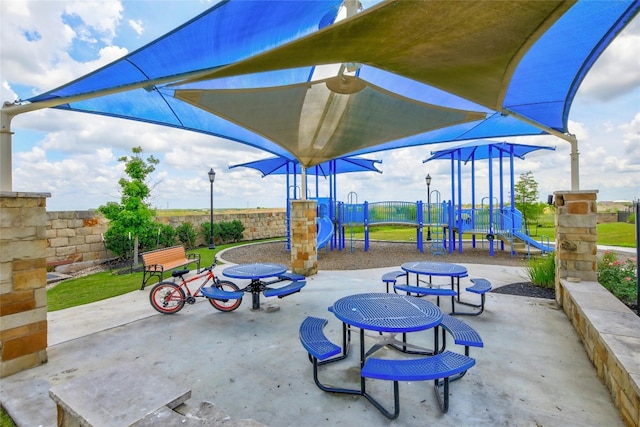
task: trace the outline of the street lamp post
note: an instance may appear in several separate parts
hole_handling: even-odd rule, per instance
[[[427,207],[428,219],[427,241],[431,241],[431,233],[430,229],[431,217],[430,194],[430,193],[431,176],[428,173],[425,179],[427,187],[427,203],[428,209]]]
[[[215,178],[216,173],[211,167],[208,173],[210,184],[210,238],[209,249],[215,249],[214,239],[213,218],[213,185]]]

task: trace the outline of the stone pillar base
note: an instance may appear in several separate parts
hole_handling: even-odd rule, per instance
[[[51,196],[47,193],[34,193],[0,192],[0,284],[0,377],[5,377],[41,364],[47,362],[47,309],[46,286],[46,198]]]
[[[561,279],[597,282],[597,190],[585,190],[583,191],[559,191],[554,193],[556,213],[556,249],[555,254],[556,274],[555,281],[557,302],[562,306],[562,291],[560,285]]]
[[[316,274],[318,270],[317,255],[317,250],[316,201],[302,200],[295,200],[291,202],[291,217],[290,221],[291,233],[291,258],[292,272],[305,276],[310,276]]]

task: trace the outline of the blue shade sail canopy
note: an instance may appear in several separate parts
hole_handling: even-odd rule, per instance
[[[362,13],[292,42],[253,57],[204,74],[185,83],[214,78],[334,63],[360,63],[406,77],[498,112],[512,114],[561,133],[566,133],[568,112],[575,93],[586,73],[611,40],[638,12],[638,1],[455,1],[447,2],[390,0],[379,4]],[[373,81],[383,87],[392,88]]]
[[[224,0],[166,35],[112,63],[60,87],[2,108],[4,118],[41,108],[54,108],[137,120],[222,137],[311,165],[333,158],[432,143],[550,133],[576,144],[568,130],[568,117],[573,98],[589,69],[617,34],[639,13],[640,2],[632,0],[411,1],[386,0],[335,24],[342,1],[333,0],[253,1]],[[343,65],[334,77],[350,73],[362,90],[345,89],[340,80],[326,83],[334,99],[327,127],[317,115],[329,112],[320,108],[293,112],[283,105],[291,129],[257,127],[264,117],[246,119],[237,115],[240,96],[256,97],[273,88],[306,94],[295,106],[304,106],[311,89],[303,91],[297,86],[330,77],[317,75],[321,69],[332,64]],[[405,115],[392,117],[410,125],[403,133],[384,130],[381,134],[367,129],[386,128],[377,121],[398,101],[415,104],[402,106]],[[193,94],[197,91],[216,91],[203,96],[225,101],[224,111],[216,105],[209,105],[212,113],[195,106],[202,101]],[[9,124],[3,122],[4,131],[10,131]],[[365,98],[377,101],[365,105]],[[353,137],[362,130],[362,138]],[[360,108],[350,108],[361,101]]]
[[[344,157],[331,160],[306,169],[306,174],[327,177],[336,174],[359,172],[366,172],[370,171],[374,172],[383,173],[375,166],[382,161],[356,157]],[[270,175],[301,174],[302,170],[299,162],[281,157],[272,157],[268,158],[229,166],[230,169],[240,167],[246,167],[255,169],[262,173],[263,177]]]
[[[482,160],[492,158],[497,158],[501,155],[507,156],[514,156],[523,159],[525,155],[531,152],[539,150],[555,150],[555,147],[536,145],[523,144],[485,140],[473,141],[447,149],[432,152],[430,157],[423,161],[423,163],[438,159],[459,160],[466,163],[472,160]]]

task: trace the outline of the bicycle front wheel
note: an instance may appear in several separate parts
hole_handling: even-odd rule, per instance
[[[159,312],[165,314],[174,314],[181,310],[185,304],[185,293],[179,286],[172,282],[160,282],[152,288],[149,296],[150,302],[153,308]]]
[[[242,298],[238,299],[227,299],[225,300],[209,298],[208,299],[211,305],[218,310],[225,312],[229,312],[234,310],[238,308],[242,302]],[[224,291],[234,292],[239,291],[239,287],[233,282],[224,280],[221,280],[213,286]]]

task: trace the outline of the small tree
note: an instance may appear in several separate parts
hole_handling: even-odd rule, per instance
[[[542,213],[545,206],[544,204],[538,202],[539,193],[538,190],[538,184],[535,180],[531,171],[521,175],[514,187],[515,196],[514,201],[516,209],[522,213],[525,226],[531,222],[537,220]]]
[[[130,179],[122,178],[118,181],[121,191],[121,203],[109,202],[97,209],[110,221],[109,230],[113,229],[124,235],[130,234],[133,239],[133,258],[134,266],[138,268],[138,257],[139,237],[149,230],[153,228],[153,220],[155,213],[147,201],[150,195],[150,189],[146,183],[146,179],[154,170],[159,161],[151,155],[146,160],[142,158],[142,147],[133,147],[131,156],[121,156],[118,161],[125,163],[125,172]]]

